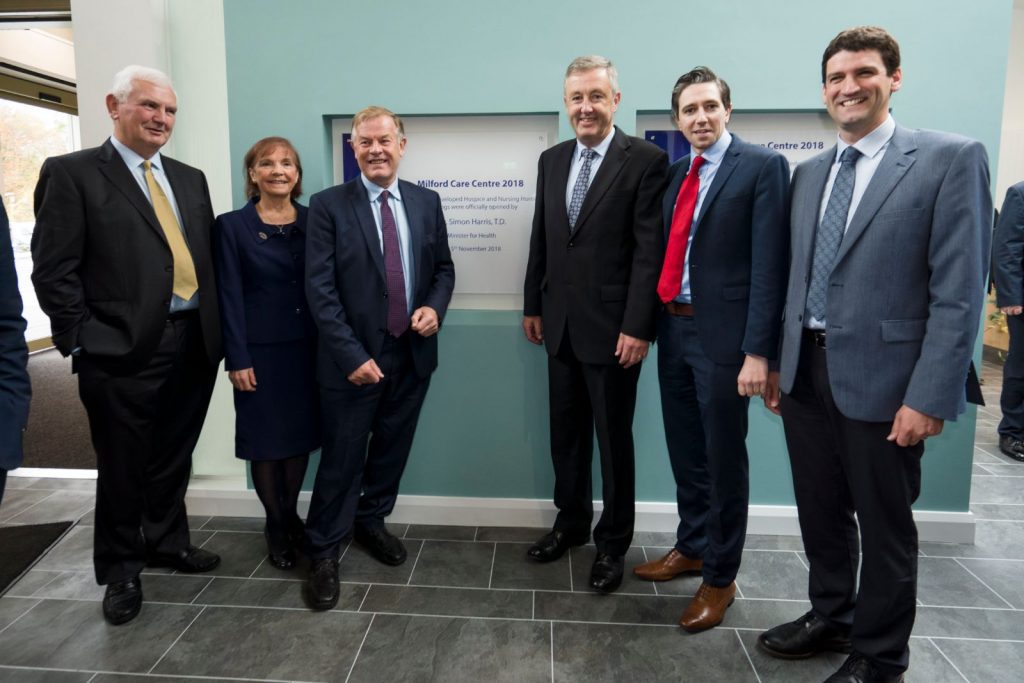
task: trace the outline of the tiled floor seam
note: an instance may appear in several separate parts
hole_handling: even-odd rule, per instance
[[[738,630],[734,630],[735,635],[757,681],[761,683],[761,679],[756,667],[742,639]]]
[[[999,592],[994,589],[980,577],[971,570],[971,569],[958,559],[953,560],[986,588],[990,591],[1006,604],[1006,605],[1012,609],[1016,609],[1016,607],[1002,596]]]
[[[159,664],[177,644],[183,636],[201,615],[206,611],[207,607],[203,606],[200,610],[183,630],[165,650],[153,665],[149,669],[146,673],[148,674],[152,674]]]
[[[371,619],[363,635],[363,637],[357,650],[345,679],[346,683],[349,681],[357,663],[363,647],[375,620],[376,614],[374,614]]]

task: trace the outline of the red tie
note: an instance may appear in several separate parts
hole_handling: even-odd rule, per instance
[[[699,189],[699,177],[698,172],[705,160],[701,155],[693,159],[692,165],[680,188],[675,205],[663,269],[660,276],[657,290],[660,300],[665,303],[671,301],[680,293],[684,268],[685,256]]]

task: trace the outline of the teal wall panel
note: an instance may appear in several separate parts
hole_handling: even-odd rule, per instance
[[[618,63],[623,98],[616,121],[632,134],[637,111],[667,109],[671,86],[679,74],[697,64],[708,64],[731,83],[735,108],[772,111],[821,108],[820,56],[829,39],[842,28],[863,24],[882,24],[896,36],[903,50],[904,88],[892,98],[894,115],[903,125],[959,132],[983,141],[996,168],[1012,0],[989,0],[969,4],[950,0],[864,0],[854,3],[825,0],[720,0],[715,3],[657,0],[642,3],[522,0],[512,3],[473,1],[362,3],[315,0],[287,3],[264,0],[224,0],[231,148],[240,175],[243,152],[259,137],[278,133],[292,139],[303,157],[307,194],[331,183],[328,117],[350,114],[371,103],[409,114],[523,113],[561,110],[561,78],[566,64],[578,54],[601,53]],[[550,498],[553,482],[548,453],[546,369],[543,352],[523,341],[517,312],[451,310],[441,333],[441,365],[434,377],[403,486],[403,493],[462,496]],[[973,408],[927,447],[920,509],[967,510],[975,416]],[[643,370],[635,422],[638,501],[673,501],[674,492],[664,444],[653,355]],[[781,423],[756,400],[752,402],[749,440],[752,504],[793,504]],[[572,136],[563,112],[558,120],[561,140]],[[235,183],[236,204],[242,204],[241,183]]]

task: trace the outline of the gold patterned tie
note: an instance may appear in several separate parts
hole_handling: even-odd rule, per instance
[[[174,272],[172,292],[185,301],[190,300],[199,287],[193,261],[172,207],[168,198],[152,173],[150,160],[145,160],[143,164],[145,177],[156,215],[172,253]]]

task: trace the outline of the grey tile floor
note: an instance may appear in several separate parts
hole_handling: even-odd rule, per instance
[[[720,628],[695,636],[682,632],[675,624],[700,578],[687,578],[657,585],[628,578],[616,595],[599,597],[585,587],[594,548],[586,546],[547,566],[528,563],[524,556],[527,542],[539,533],[533,529],[396,525],[391,529],[405,539],[410,561],[399,567],[380,566],[355,545],[347,548],[341,562],[342,596],[337,609],[323,615],[305,609],[300,596],[305,567],[283,573],[266,564],[260,519],[192,518],[193,542],[222,554],[223,564],[207,576],[148,571],[142,578],[146,601],[140,616],[128,625],[114,628],[104,623],[91,570],[92,483],[68,480],[12,478],[0,512],[0,525],[76,519],[79,524],[0,600],[0,681],[122,683],[133,681],[612,681],[654,680],[795,682],[824,680],[842,661],[840,654],[793,663],[774,660],[756,650],[756,635],[762,630],[806,611],[806,567],[799,538],[750,536],[738,581],[739,597]],[[1024,668],[1024,466],[1000,454],[997,443],[999,368],[985,366],[987,407],[979,412],[972,483],[972,508],[978,519],[975,545],[927,543],[921,547],[918,616],[911,645],[910,682],[1020,682]],[[626,563],[631,565],[662,554],[673,541],[670,534],[639,533]]]

